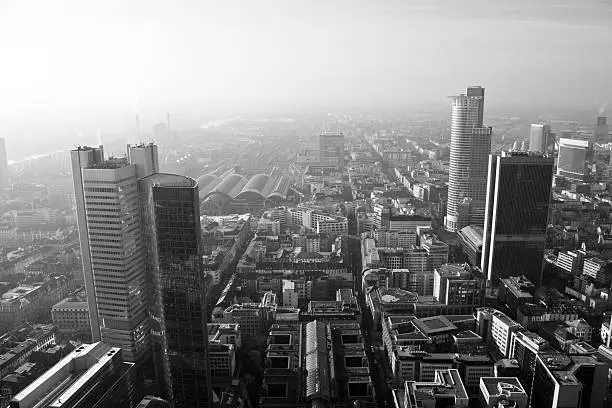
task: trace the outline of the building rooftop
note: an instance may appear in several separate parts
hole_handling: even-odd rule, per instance
[[[454,334],[453,337],[458,340],[462,340],[467,341],[472,340],[476,341],[478,340],[482,340],[482,337],[470,330],[465,330],[467,331],[462,331]]]
[[[535,289],[535,285],[530,281],[524,276],[515,276],[501,279],[501,281],[505,286],[517,298],[534,298],[532,293]]]
[[[456,331],[457,327],[445,316],[434,316],[432,317],[422,318],[413,320],[412,323],[416,327],[422,332],[430,336],[448,332]]]
[[[469,279],[473,278],[473,274],[474,270],[469,264],[465,263],[465,264],[456,263],[454,264],[445,264],[436,269],[437,273],[442,277],[450,279]]]
[[[520,394],[526,394],[524,389],[518,378],[514,377],[480,377],[481,389],[483,384],[489,396],[494,396],[509,395],[517,393]]]
[[[64,310],[69,309],[73,310],[75,309],[79,309],[83,311],[89,311],[88,303],[85,301],[72,301],[71,298],[67,298],[55,304],[52,308],[52,310]]]
[[[477,248],[482,248],[483,244],[483,228],[479,226],[475,225],[469,225],[459,230],[458,235],[466,241],[472,245]]]
[[[442,397],[454,397],[456,406],[460,400],[466,405],[469,399],[459,373],[456,369],[450,369],[448,370],[436,370],[435,375],[435,380],[432,382],[422,382],[406,381],[405,386],[406,392],[411,400],[411,406],[416,406],[425,405],[422,401],[435,401]]]
[[[19,403],[19,407],[33,407],[46,406],[58,408],[64,406],[64,402],[68,401],[85,387],[91,386],[97,382],[97,378],[115,364],[116,355],[121,353],[121,349],[111,347],[101,342],[87,345],[83,344],[72,352],[16,395],[12,401]]]
[[[418,302],[419,298],[417,294],[409,291],[398,288],[378,288],[381,303],[385,304],[406,303],[411,303]]]

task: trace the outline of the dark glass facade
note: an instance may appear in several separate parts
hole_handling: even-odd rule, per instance
[[[556,405],[554,404],[556,391],[555,390],[556,385],[554,380],[551,376],[549,372],[540,359],[537,359],[535,366],[533,377],[532,391],[530,395],[530,407],[547,408],[556,408]]]
[[[548,211],[551,194],[553,167],[553,158],[513,153],[500,156],[490,155],[487,189],[487,207],[483,240],[483,254],[482,269],[491,281],[496,286],[499,278],[524,274],[537,286],[541,285],[542,264],[545,246]]]
[[[208,342],[205,306],[205,283],[200,250],[199,192],[195,180],[186,177],[162,174],[156,174],[139,180],[142,197],[145,231],[148,240],[150,285],[149,292],[154,354],[158,383],[162,396],[174,402],[174,407],[211,407],[210,369],[208,362]]]

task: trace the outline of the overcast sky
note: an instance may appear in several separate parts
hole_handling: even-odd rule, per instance
[[[0,114],[8,121],[36,117],[70,116],[80,111],[111,107],[136,110],[143,106],[182,106],[197,102],[200,106],[247,107],[331,104],[370,107],[379,104],[411,105],[439,101],[471,84],[485,85],[489,103],[598,105],[612,99],[612,0],[243,0],[178,0],[166,1],[144,0],[40,0],[0,0]]]

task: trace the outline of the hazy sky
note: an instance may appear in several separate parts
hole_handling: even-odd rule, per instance
[[[242,109],[266,106],[315,106],[320,103],[369,107],[384,104],[412,105],[416,103],[441,101],[472,83],[485,85],[489,103],[523,102],[527,104],[601,104],[612,99],[612,0],[248,0],[175,0],[169,1],[131,0],[0,0],[0,114],[4,123],[30,124],[38,118],[69,120],[75,113],[103,109],[141,109],[148,106],[177,108],[197,101],[198,106]]]

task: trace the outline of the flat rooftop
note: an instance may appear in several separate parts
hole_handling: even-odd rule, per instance
[[[456,326],[445,316],[435,316],[431,317],[424,318],[416,319],[411,323],[421,331],[429,335],[434,335],[457,330],[457,326]]]
[[[406,303],[411,303],[418,302],[419,297],[415,293],[405,290],[397,288],[378,288],[381,301],[383,304]]]
[[[501,395],[505,392],[516,393],[521,393],[525,394],[525,390],[519,380],[515,377],[481,377],[480,381],[485,387],[489,395]]]

